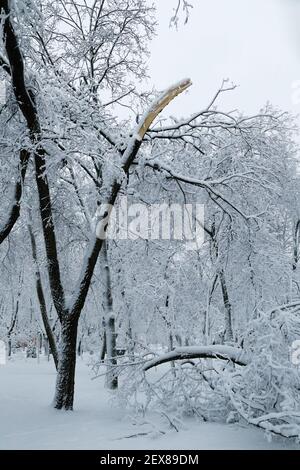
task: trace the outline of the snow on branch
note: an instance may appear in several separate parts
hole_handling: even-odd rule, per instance
[[[242,349],[236,348],[230,346],[222,345],[212,345],[210,346],[200,346],[182,347],[150,360],[144,365],[143,370],[146,371],[152,368],[167,362],[170,362],[175,360],[196,359],[194,358],[205,359],[209,358],[214,359],[228,360],[240,365],[244,366],[248,364],[248,360],[245,353]]]
[[[140,147],[144,137],[149,128],[155,119],[172,100],[192,85],[191,79],[184,79],[164,91],[152,104],[144,114],[141,120],[129,141],[123,156],[122,163],[123,170],[127,173]]]
[[[193,84],[189,78],[183,80],[172,86],[166,90],[155,100],[151,106],[144,115],[142,119],[137,133],[142,140],[147,131],[154,120],[167,105],[176,97],[183,92],[189,88]]]
[[[11,74],[10,67],[8,62],[0,52],[0,67],[6,72],[10,75]]]
[[[122,185],[118,177],[113,177],[108,190],[107,200],[103,202],[96,215],[97,219],[95,226],[95,238],[92,239],[86,255],[80,275],[77,283],[77,287],[70,303],[70,309],[75,317],[79,314],[84,304],[97,260],[102,247],[103,241],[106,236],[106,232],[112,210]],[[137,128],[130,138],[122,159],[122,171],[127,174],[142,144],[143,138],[149,127],[158,114],[177,96],[188,88],[191,84],[191,79],[184,79],[163,92],[153,103],[145,114]]]
[[[216,180],[206,181],[197,179],[192,177],[177,173],[172,169],[168,166],[160,162],[154,161],[155,162],[146,161],[144,166],[149,166],[155,170],[164,171],[169,174],[172,179],[186,183],[191,185],[200,187],[206,190],[208,193],[213,195],[215,199],[220,199],[246,220],[248,220],[254,216],[248,216],[244,213],[223,194],[221,193],[213,187],[216,184],[221,184],[221,179],[220,181]],[[232,178],[235,175],[231,175]]]
[[[299,429],[300,413],[298,412],[286,411],[284,412],[275,412],[266,414],[257,418],[249,419],[248,418],[248,422],[253,425],[260,427],[265,430],[284,437],[291,438],[299,438]],[[296,422],[290,422],[293,418]]]
[[[20,215],[20,208],[21,200],[23,192],[23,185],[24,181],[30,156],[30,153],[26,149],[20,150],[20,173],[15,184],[14,189],[14,195],[13,200],[9,209],[7,218],[4,224],[0,228],[0,244],[6,239],[11,232]]]
[[[224,79],[220,87],[216,92],[213,97],[205,108],[199,111],[194,113],[190,116],[179,121],[176,120],[174,125],[164,127],[154,128],[148,132],[152,134],[179,130],[183,127],[189,126],[193,128],[195,127],[195,123],[199,117],[203,117],[218,116],[228,119],[227,127],[234,127],[238,125],[238,121],[231,112],[227,113],[219,111],[215,109],[215,105],[220,95],[227,92],[232,91],[236,89],[236,85],[232,84],[231,85],[227,85],[228,80]],[[226,125],[226,123],[224,122],[221,124]]]
[[[175,26],[177,29],[179,20],[180,13],[180,9],[182,9],[183,14],[185,15],[184,24],[187,24],[190,15],[190,11],[193,7],[193,5],[186,0],[177,0],[177,5],[174,9],[174,13],[170,20],[170,27]]]

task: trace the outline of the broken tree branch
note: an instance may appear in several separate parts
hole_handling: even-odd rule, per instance
[[[244,366],[248,364],[248,361],[244,351],[241,349],[224,345],[213,345],[209,346],[197,346],[181,347],[146,362],[142,369],[146,371],[161,364],[177,360],[196,359],[220,359],[234,362],[236,364]]]

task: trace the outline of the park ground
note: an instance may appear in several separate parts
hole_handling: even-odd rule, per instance
[[[52,364],[44,358],[37,360],[15,358],[0,367],[0,449],[94,449],[98,450],[131,449],[260,449],[271,450],[300,448],[295,442],[282,438],[266,436],[264,432],[256,428],[245,425],[208,423],[202,423],[193,419],[187,419],[178,431],[172,428],[163,416],[153,413],[143,418],[134,416],[130,411],[116,405],[108,391],[104,387],[103,378],[92,380],[91,370],[82,359],[78,361],[76,376],[76,391],[75,410],[71,412],[63,412],[55,410],[51,407],[55,383],[55,370]]]

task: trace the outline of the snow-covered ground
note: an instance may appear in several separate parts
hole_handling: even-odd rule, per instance
[[[268,442],[263,432],[255,428],[233,425],[211,424],[200,423],[193,420],[187,421],[184,429],[178,432],[168,428],[167,422],[160,417],[153,416],[135,421],[126,410],[112,407],[110,397],[101,380],[91,380],[90,372],[87,366],[79,359],[77,370],[75,412],[60,412],[51,408],[50,403],[53,396],[55,379],[55,371],[52,364],[42,360],[38,365],[36,360],[17,360],[0,367],[0,449],[200,449],[292,449],[298,447],[292,442],[278,438],[273,438],[272,442]]]

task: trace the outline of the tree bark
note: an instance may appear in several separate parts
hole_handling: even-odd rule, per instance
[[[233,342],[232,314],[232,307],[230,302],[229,297],[225,275],[223,267],[220,267],[217,271],[217,275],[220,281],[222,295],[225,311],[225,316],[224,320],[225,326],[225,336],[224,334],[225,341]],[[211,248],[217,262],[219,257],[219,247],[218,242],[216,236],[216,232],[215,223],[213,222],[211,229],[212,230],[208,230],[205,226],[204,228],[211,238],[212,244]],[[212,289],[211,296],[212,296],[213,291]],[[214,290],[214,283],[213,288]]]
[[[127,348],[129,359],[132,361],[134,361],[134,343],[131,320],[131,314],[128,308],[128,319],[126,337]]]
[[[107,353],[107,377],[106,384],[109,389],[113,390],[118,388],[118,378],[116,374],[117,358],[116,344],[116,340],[115,317],[113,311],[113,305],[112,290],[110,270],[108,258],[107,247],[107,241],[104,241],[102,250],[103,256],[103,264],[105,271],[105,289],[104,300],[105,322],[106,349]]]
[[[106,339],[108,362],[107,369],[107,387],[112,390],[113,390],[118,388],[118,377],[116,371],[117,362],[116,339],[115,322],[115,318],[113,314],[108,317],[106,328]]]
[[[293,246],[293,270],[294,272],[297,268],[297,266],[299,259],[299,254],[300,234],[300,220],[298,220],[295,227],[294,231]]]
[[[19,309],[20,299],[23,282],[23,275],[21,272],[19,275],[19,287],[18,291],[17,296],[16,306],[12,316],[11,323],[7,333],[8,349],[8,357],[11,357],[12,353],[12,343],[11,336],[13,332],[17,322],[17,320]],[[14,299],[13,301],[13,309],[14,307]]]
[[[59,351],[59,357],[55,395],[53,405],[57,409],[73,410],[74,392],[75,377],[76,355],[77,332],[78,328],[78,319],[67,319],[62,322],[61,329],[61,333]]]
[[[221,269],[219,273],[219,276],[221,287],[223,299],[225,311],[225,341],[233,341],[232,315],[232,309],[231,304],[229,300],[229,297],[226,283],[225,276],[223,269]]]
[[[106,324],[105,319],[103,316],[102,323],[103,333],[101,349],[100,356],[100,360],[103,362],[105,358],[106,350]]]
[[[52,354],[56,369],[58,369],[58,355],[55,338],[49,321],[46,304],[43,287],[42,285],[41,276],[38,264],[35,238],[32,229],[31,225],[29,222],[28,227],[31,243],[32,251],[32,255],[35,268],[36,284],[36,289],[43,323],[48,340],[49,344]]]
[[[26,150],[21,150],[19,160],[19,175],[17,180],[15,184],[14,193],[14,199],[10,209],[9,214],[6,221],[0,229],[0,244],[8,237],[12,230],[20,215],[20,207],[23,190],[23,185],[25,178],[26,173],[29,160],[30,153]]]
[[[9,359],[10,358],[12,354],[12,341],[10,336],[9,335],[7,343],[8,345],[8,351],[7,355]]]

